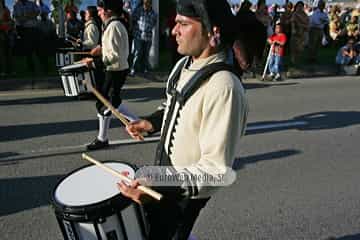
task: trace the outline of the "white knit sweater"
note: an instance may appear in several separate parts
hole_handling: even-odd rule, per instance
[[[235,158],[236,150],[239,145],[240,137],[244,134],[246,125],[248,106],[243,87],[238,77],[234,74],[228,71],[219,71],[211,76],[188,100],[180,111],[180,115],[175,128],[173,144],[171,148],[170,158],[173,165],[178,171],[191,174],[198,176],[205,174],[209,174],[215,178],[229,174],[229,171]],[[224,51],[206,58],[194,61],[188,68],[183,68],[178,82],[177,89],[179,91],[199,69],[208,64],[227,60]],[[199,182],[193,182],[197,187],[199,194],[191,198],[202,198],[210,196],[217,187],[213,186],[208,187],[209,183]],[[165,149],[168,149],[170,136],[167,136],[165,143]],[[171,100],[171,96],[167,95],[167,102],[168,107]],[[173,116],[171,127],[175,122],[175,117]],[[165,108],[165,117],[167,112]]]
[[[103,33],[102,40],[102,59],[106,67],[106,71],[121,71],[126,69],[129,67],[127,59],[128,59],[129,51],[128,35],[126,29],[120,21],[112,21],[106,28],[105,32]],[[108,21],[112,20],[110,18]]]

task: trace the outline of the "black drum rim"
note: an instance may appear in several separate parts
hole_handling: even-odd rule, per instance
[[[132,200],[124,196],[120,192],[112,197],[96,203],[74,206],[70,206],[59,203],[55,198],[55,192],[60,184],[68,177],[74,173],[88,167],[95,166],[92,164],[88,164],[76,169],[75,169],[60,179],[52,191],[51,198],[51,203],[55,211],[55,214],[65,219],[65,220],[90,221],[110,216],[116,212],[116,211],[120,211],[131,205],[133,202]],[[137,168],[135,165],[128,163],[124,161],[113,161],[104,161],[101,163],[121,163],[129,166],[133,168],[136,173]]]

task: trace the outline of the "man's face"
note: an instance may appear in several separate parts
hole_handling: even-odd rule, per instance
[[[144,9],[146,10],[150,10],[152,5],[152,4],[151,0],[144,0],[143,3]]]
[[[199,20],[181,15],[177,14],[175,20],[176,24],[174,28],[172,29],[172,33],[176,38],[178,45],[177,51],[183,55],[192,56],[195,58],[199,58],[204,51],[209,45],[209,38],[203,29],[202,24]]]
[[[98,15],[102,21],[103,22],[105,22],[109,17],[110,19],[110,17],[107,11],[103,10],[105,9],[101,7],[97,7],[98,13]]]
[[[91,17],[90,18],[90,14],[88,10],[86,10],[85,13],[85,21],[89,21]]]
[[[275,32],[277,33],[281,33],[281,25],[276,25],[275,28]]]
[[[353,40],[349,40],[347,43],[347,45],[350,49],[351,48],[354,46],[354,41]]]

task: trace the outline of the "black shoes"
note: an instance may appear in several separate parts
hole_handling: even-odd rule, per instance
[[[101,141],[96,138],[95,140],[86,146],[87,150],[96,150],[108,147],[109,145],[109,144],[108,140],[104,141]]]

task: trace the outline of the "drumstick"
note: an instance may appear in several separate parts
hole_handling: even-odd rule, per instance
[[[81,61],[83,60],[81,60],[73,62],[73,64],[76,64],[85,63]]]
[[[83,159],[88,161],[94,164],[113,175],[120,178],[120,180],[124,181],[128,183],[131,183],[132,179],[129,178],[117,171],[113,169],[98,161],[84,153],[83,152],[82,157]],[[159,201],[162,199],[162,195],[148,187],[139,185],[137,188],[138,189],[155,199]]]
[[[66,38],[72,38],[72,39],[76,40],[78,39],[68,34],[66,34]]]
[[[90,88],[93,93],[105,106],[109,108],[112,113],[126,126],[130,125],[129,124],[129,122],[123,114],[122,114],[116,109],[112,106],[110,102],[101,95],[97,90],[97,89],[92,86]],[[143,142],[144,138],[140,133],[139,135],[139,137]],[[90,85],[92,84],[87,84]]]
[[[91,55],[91,52],[78,52],[74,51],[76,52],[69,52],[70,54],[79,55]]]

